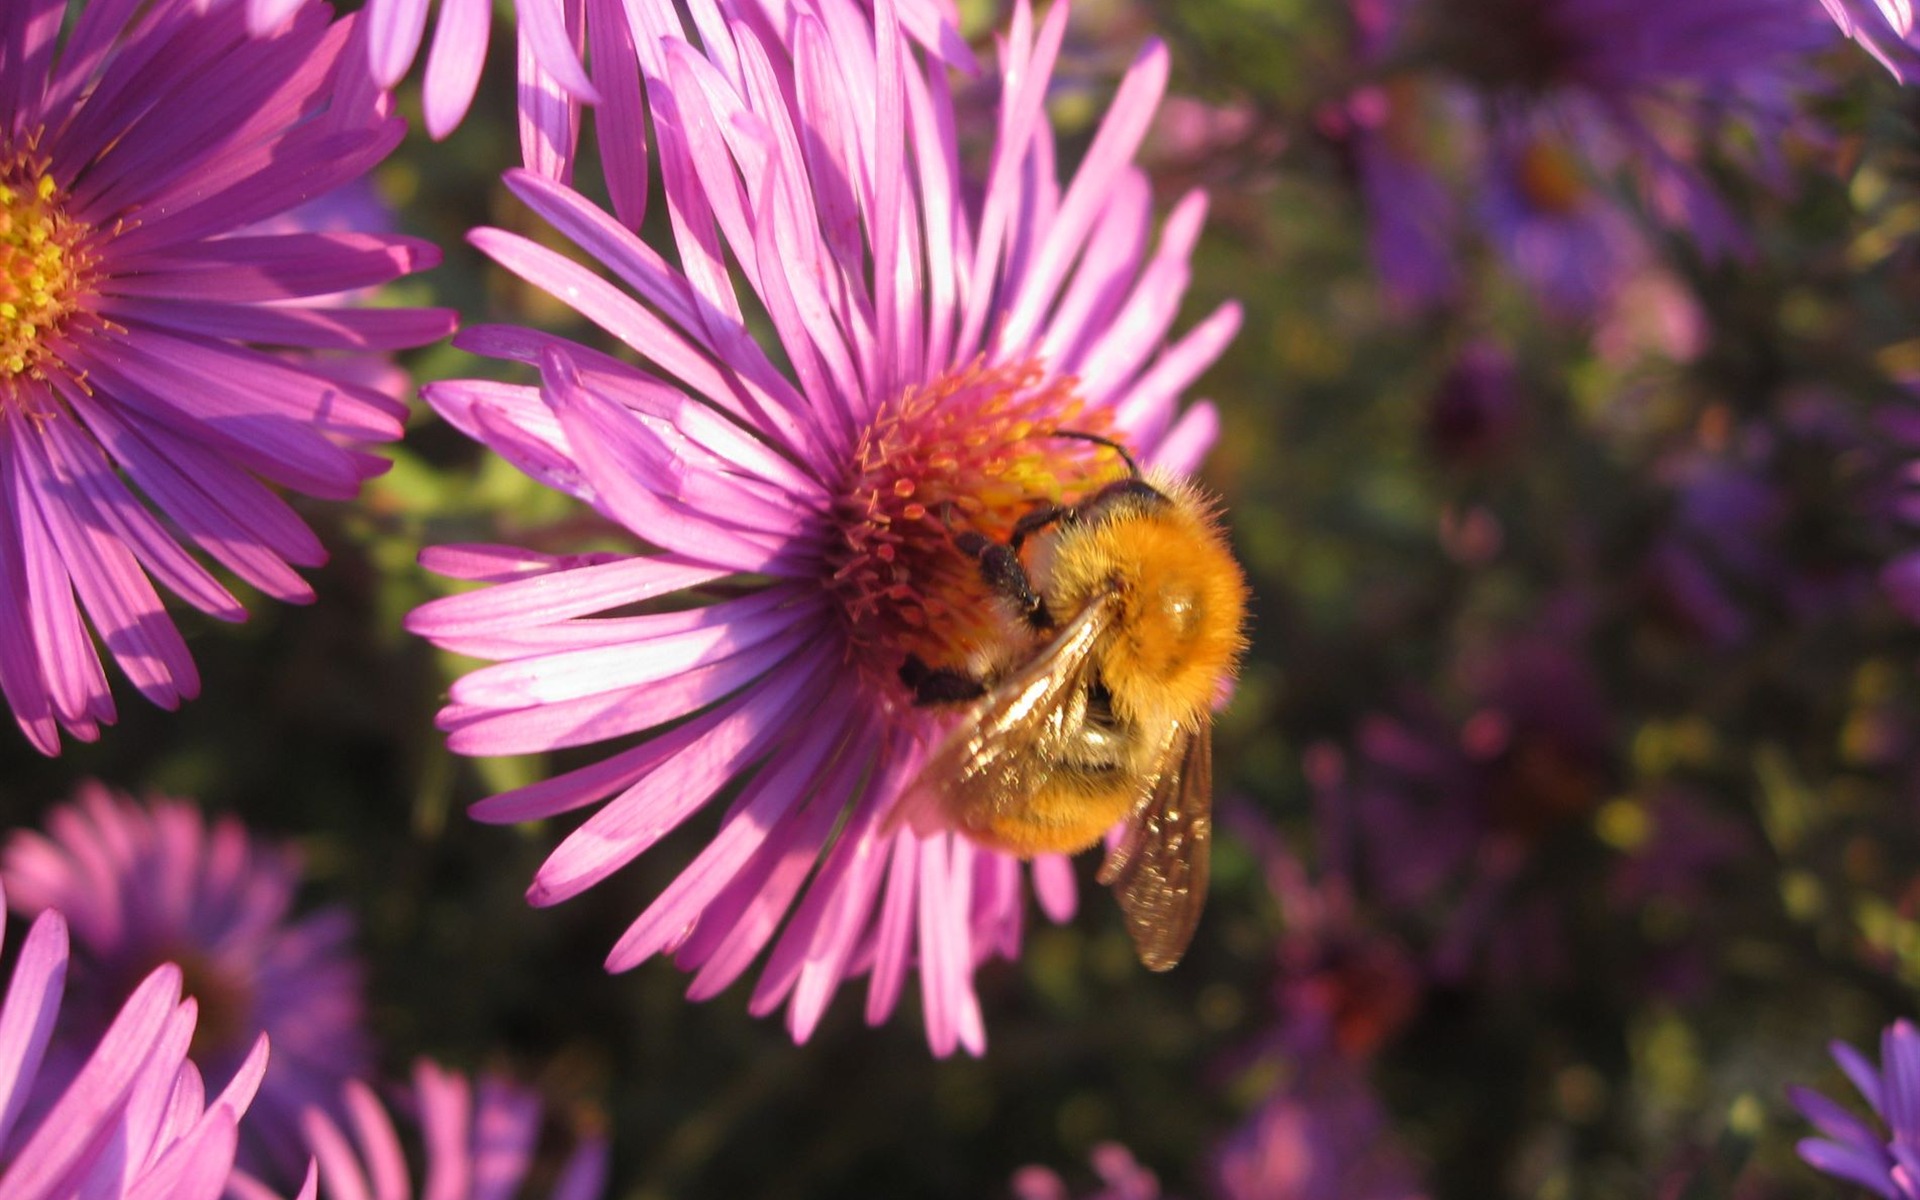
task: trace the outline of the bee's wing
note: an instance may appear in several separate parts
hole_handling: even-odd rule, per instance
[[[1169,738],[1150,790],[1129,818],[1123,838],[1110,852],[1097,877],[1100,883],[1112,886],[1142,963],[1151,970],[1164,971],[1176,965],[1190,944],[1204,904],[1210,868],[1211,806],[1211,722],[1204,714],[1196,730],[1177,727]]]
[[[896,826],[903,819],[923,835],[966,822],[967,815],[1015,809],[1029,801],[1050,778],[1054,764],[1080,724],[1072,709],[1084,703],[1093,667],[1092,651],[1113,618],[1114,605],[1107,594],[1090,601],[1080,614],[1030,661],[1013,670],[975,704],[923,767],[918,780],[908,791],[889,823]]]

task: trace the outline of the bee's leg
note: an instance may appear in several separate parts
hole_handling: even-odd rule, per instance
[[[1012,546],[995,542],[976,532],[968,531],[955,536],[955,546],[979,563],[983,579],[991,590],[1013,602],[1029,625],[1039,631],[1052,630],[1055,624],[1042,599],[1034,590],[1024,567]]]
[[[915,706],[926,706],[972,700],[986,694],[985,685],[978,679],[958,669],[949,667],[931,668],[916,654],[909,653],[899,670],[899,676],[903,684],[914,693]]]
[[[1074,510],[1057,504],[1045,504],[1027,513],[1017,521],[1009,537],[1008,546],[1017,553],[1027,538],[1051,525],[1070,519],[1074,516]]]

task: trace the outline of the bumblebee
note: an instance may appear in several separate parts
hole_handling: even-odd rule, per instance
[[[921,833],[955,829],[980,844],[1022,857],[1081,851],[1124,820],[1097,878],[1115,892],[1140,959],[1151,970],[1171,969],[1187,950],[1205,900],[1211,828],[1211,714],[1243,651],[1247,588],[1210,503],[1188,482],[1166,474],[1144,476],[1122,447],[1091,435],[1061,433],[1107,444],[1124,458],[1130,474],[1073,506],[1042,505],[1019,520],[1004,543],[967,531],[954,537],[1006,609],[1003,634],[960,667],[931,667],[911,657],[900,673],[919,705],[960,709],[962,714],[906,793],[899,814]]]

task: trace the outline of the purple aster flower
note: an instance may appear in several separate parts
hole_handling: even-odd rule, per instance
[[[67,923],[57,911],[47,911],[32,923],[0,1003],[0,1194],[14,1200],[213,1200],[228,1186],[239,1127],[267,1063],[267,1040],[258,1039],[224,1090],[208,1105],[199,1074],[186,1057],[196,1024],[196,1003],[180,998],[181,972],[164,964],[139,984],[100,1036],[69,1083],[45,1104],[32,1104],[63,996],[68,958]]]
[[[1829,1047],[1835,1060],[1871,1108],[1879,1124],[1861,1118],[1818,1092],[1798,1085],[1788,1090],[1793,1104],[1823,1136],[1802,1140],[1797,1147],[1801,1158],[1819,1171],[1864,1188],[1887,1200],[1920,1200],[1920,1033],[1910,1021],[1895,1021],[1883,1034],[1879,1070],[1850,1045],[1836,1041]]]
[[[917,965],[929,1040],[938,1053],[985,1044],[971,974],[981,959],[1018,953],[1026,864],[948,833],[923,838],[887,820],[939,729],[899,680],[906,661],[961,662],[995,618],[978,566],[954,547],[951,521],[996,538],[1043,500],[1082,494],[1124,473],[1111,449],[1053,432],[1102,433],[1162,469],[1191,470],[1216,429],[1209,405],[1178,412],[1178,397],[1235,332],[1239,311],[1229,304],[1167,346],[1205,204],[1197,193],[1180,201],[1153,247],[1149,181],[1131,162],[1165,84],[1167,54],[1155,44],[1130,69],[1075,178],[1062,188],[1042,102],[1068,14],[1060,3],[1038,27],[1021,4],[1005,43],[1005,89],[984,189],[962,183],[946,72],[922,72],[886,4],[876,29],[851,0],[796,4],[791,54],[743,24],[721,32],[735,76],[677,39],[646,42],[663,173],[682,266],[676,269],[584,198],[526,171],[508,175],[515,194],[619,278],[624,290],[557,253],[502,230],[476,230],[473,242],[508,269],[565,300],[638,353],[639,367],[527,329],[474,328],[462,346],[542,366],[540,387],[457,380],[426,389],[443,416],[541,481],[581,498],[656,552],[561,558],[503,547],[444,547],[423,557],[439,573],[493,584],[416,610],[409,628],[454,652],[496,661],[456,682],[440,721],[461,754],[526,754],[655,731],[593,764],[477,804],[478,819],[514,823],[600,806],[549,858],[529,890],[534,904],[556,904],[607,878],[751,772],[698,858],[630,927],[607,961],[617,971],[664,952],[695,974],[690,995],[712,997],[772,946],[749,1005],[761,1015],[787,1002],[790,1029],[804,1040],[844,978],[868,975],[867,1019],[884,1020]],[[1045,912],[1062,920],[1075,904],[1069,865],[1056,855],[1030,867]],[[739,286],[778,338],[771,353],[752,337]]]
[[[1214,1155],[1217,1194],[1225,1200],[1414,1200],[1425,1195],[1412,1161],[1391,1135],[1386,1114],[1359,1070],[1337,1058],[1305,1061],[1291,1081],[1268,1097],[1242,1127],[1225,1139]]]
[[[219,620],[243,620],[244,608],[182,543],[190,543],[245,582],[278,599],[303,603],[312,593],[293,568],[321,563],[325,551],[272,486],[345,500],[386,462],[353,447],[399,436],[405,405],[351,380],[315,351],[378,352],[430,342],[451,331],[453,316],[440,310],[362,309],[311,299],[379,284],[438,261],[432,246],[396,235],[326,232],[251,235],[249,227],[362,175],[396,146],[403,128],[342,58],[354,27],[321,4],[305,8],[270,38],[249,38],[237,10],[198,15],[188,0],[96,0],[78,9],[63,41],[65,0],[20,0],[0,13],[0,89],[12,98],[0,115],[0,489],[0,691],[37,749],[57,754],[60,728],[89,741],[116,715],[94,637],[143,696],[168,709],[198,692],[196,669],[153,584]]]
[[[261,1035],[271,1035],[273,1056],[248,1125],[248,1157],[290,1171],[304,1160],[297,1119],[304,1108],[333,1101],[343,1081],[366,1066],[370,1054],[362,1027],[361,971],[347,946],[353,929],[345,911],[331,910],[298,919],[288,915],[301,872],[293,850],[252,837],[231,817],[210,823],[189,803],[152,796],[145,805],[93,782],[46,818],[47,833],[17,832],[0,855],[0,874],[14,909],[27,916],[54,909],[64,914],[76,941],[73,996],[43,1073],[43,1090],[69,1079],[126,996],[161,962],[174,962],[200,1013],[190,1052],[210,1084],[220,1087],[242,1070]]]
[[[1911,0],[1821,0],[1825,7],[1844,34],[1860,43],[1902,83],[1910,83],[1920,76],[1920,41],[1916,41],[1915,10]]]
[[[1094,1146],[1089,1159],[1100,1186],[1084,1195],[1083,1200],[1172,1200],[1162,1192],[1157,1176],[1139,1163],[1130,1150],[1121,1144],[1109,1142]],[[1072,1200],[1074,1193],[1057,1173],[1043,1166],[1027,1166],[1016,1172],[1010,1183],[1015,1200]]]
[[[1798,118],[1794,99],[1809,86],[1806,56],[1831,39],[1831,28],[1805,0],[1703,0],[1681,5],[1655,0],[1352,0],[1362,63],[1401,69],[1357,98],[1358,130],[1385,132],[1361,142],[1362,177],[1374,215],[1376,252],[1390,285],[1417,303],[1443,298],[1453,290],[1437,251],[1449,237],[1453,206],[1422,148],[1432,138],[1393,133],[1438,117],[1470,128],[1455,134],[1475,164],[1475,209],[1491,243],[1525,281],[1553,306],[1575,316],[1591,315],[1652,252],[1614,179],[1630,181],[1640,206],[1667,228],[1684,231],[1709,258],[1744,252],[1746,235],[1704,170],[1707,154],[1729,144],[1722,132],[1735,121],[1751,127],[1759,153],[1750,165],[1766,183],[1780,183],[1782,164],[1766,152]],[[1407,75],[1405,63],[1436,64],[1436,76]]]
[[[1464,656],[1455,673],[1471,714],[1456,720],[1429,696],[1411,694],[1392,712],[1370,714],[1360,723],[1350,763],[1334,747],[1317,747],[1308,759],[1321,834],[1332,870],[1354,881],[1362,895],[1407,915],[1423,915],[1434,923],[1427,958],[1435,976],[1456,980],[1478,967],[1497,977],[1551,975],[1566,959],[1556,911],[1546,898],[1529,894],[1522,878],[1538,846],[1590,812],[1602,795],[1608,766],[1608,713],[1592,669],[1574,650],[1584,636],[1584,618],[1571,611],[1541,622],[1540,628],[1494,641]]]
[[[1460,106],[1463,94],[1407,72],[1358,89],[1346,102],[1323,113],[1321,124],[1335,139],[1345,139],[1352,149],[1354,174],[1371,222],[1370,247],[1375,265],[1395,305],[1421,310],[1453,299],[1461,288],[1455,245],[1460,233],[1460,207],[1434,164],[1469,148],[1455,144],[1470,124],[1450,109]],[[1357,64],[1365,72],[1385,71],[1394,52],[1409,0],[1350,0]]]
[[[425,1148],[425,1177],[418,1194],[427,1200],[509,1200],[523,1194],[524,1182],[533,1168],[544,1108],[537,1094],[496,1078],[482,1078],[478,1084],[424,1060],[416,1063],[413,1087],[404,1104]],[[346,1117],[345,1127],[321,1108],[307,1112],[304,1129],[318,1169],[319,1195],[327,1200],[377,1197],[381,1200],[412,1200],[411,1173],[394,1120],[370,1087],[356,1079],[346,1084],[339,1107]],[[559,1169],[547,1200],[596,1200],[606,1192],[607,1144],[598,1136],[582,1138]],[[273,1192],[246,1178],[234,1190],[235,1200],[273,1200]]]

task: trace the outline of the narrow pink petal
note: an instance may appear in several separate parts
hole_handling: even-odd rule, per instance
[[[669,946],[677,943],[740,872],[818,782],[817,773],[846,731],[841,723],[831,723],[802,730],[791,745],[780,748],[734,803],[714,837],[695,858],[625,931],[607,958],[608,971],[625,971]]]
[[[97,1140],[112,1129],[109,1123],[127,1101],[128,1092],[160,1047],[160,1039],[179,1002],[180,972],[169,963],[150,974],[127,1001],[88,1061],[51,1109],[0,1179],[0,1200],[23,1200],[40,1197],[99,1150]]]
[[[611,552],[555,555],[520,547],[495,544],[468,543],[424,547],[418,557],[419,564],[428,571],[450,578],[473,582],[492,583],[515,582],[558,571],[629,561],[633,556]]]
[[[376,1200],[348,1140],[337,1124],[321,1109],[309,1108],[301,1114],[302,1133],[318,1167],[318,1177],[325,1182],[328,1200]],[[354,1079],[345,1086],[350,1104],[356,1091],[365,1091],[365,1085]]]
[[[344,1107],[355,1138],[361,1148],[360,1159],[366,1170],[369,1183],[377,1200],[406,1200],[410,1193],[409,1171],[401,1141],[385,1108],[370,1089],[356,1081],[343,1092]]]
[[[773,589],[698,609],[619,620],[634,622],[629,636],[620,636],[610,619],[563,627],[580,629],[583,646],[492,665],[466,675],[451,687],[451,700],[462,705],[508,708],[563,701],[658,682],[772,639],[791,626],[790,615],[782,611],[783,589]]]
[[[1088,232],[1112,192],[1115,183],[1136,152],[1164,92],[1169,60],[1164,46],[1155,41],[1144,47],[1122,82],[1079,167],[1029,273],[1014,282],[1017,292],[999,339],[1002,345],[1024,346],[1032,340],[1071,262],[1080,252]]]
[[[1198,468],[1200,463],[1217,439],[1219,428],[1217,411],[1212,404],[1204,401],[1189,406],[1175,425],[1145,456],[1156,466],[1178,475],[1192,475]]]
[[[390,89],[397,85],[412,63],[424,34],[429,0],[369,0],[367,36],[370,66],[373,78],[382,88]]]
[[[48,909],[35,919],[16,961],[6,988],[4,1005],[0,1005],[0,1145],[4,1145],[31,1094],[33,1082],[50,1038],[62,999],[68,956],[68,933],[66,921],[59,912]]]
[[[226,1189],[238,1142],[238,1130],[235,1116],[227,1110],[215,1110],[191,1133],[169,1147],[152,1169],[146,1171],[126,1193],[126,1200],[216,1200]]]
[[[570,33],[567,6],[560,0],[516,0],[518,27],[524,34],[542,68],[577,103],[598,104],[601,98],[582,65],[574,36]]]
[[[1134,432],[1141,441],[1156,439],[1172,418],[1175,399],[1220,356],[1240,328],[1241,310],[1237,304],[1227,302],[1172,346],[1164,349],[1152,367],[1132,384],[1114,412],[1116,424]]]
[[[694,1000],[715,996],[745,972],[781,925],[805,881],[819,861],[827,841],[870,762],[863,754],[843,752],[826,775],[815,782],[804,806],[790,810],[757,853],[754,861],[702,915],[701,925],[675,959],[682,967],[700,967],[687,993]]]
[[[951,834],[922,839],[919,846],[918,935],[922,1005],[928,1042],[936,1057],[950,1055],[959,1043],[962,1001],[971,957],[967,941],[971,886],[971,843]]]
[[[486,57],[492,13],[488,0],[442,0],[422,87],[423,117],[430,136],[436,141],[444,139],[464,118],[472,102]]]
[[[1151,189],[1145,173],[1134,168],[1123,172],[1092,234],[1073,281],[1049,320],[1040,344],[1042,357],[1063,372],[1078,372],[1090,346],[1107,329],[1127,298],[1127,291],[1144,253],[1151,224]]]
[[[1070,859],[1063,855],[1040,855],[1031,861],[1031,871],[1034,891],[1043,913],[1055,924],[1064,924],[1071,920],[1077,907],[1078,891]]]
[[[446,1071],[423,1059],[415,1066],[414,1081],[420,1107],[420,1123],[427,1153],[428,1176],[421,1200],[465,1200],[472,1186],[472,1156],[470,1144],[474,1107],[471,1087],[464,1076]]]
[[[514,710],[491,710],[453,705],[441,711],[442,725],[449,730],[448,749],[460,754],[491,755],[534,753],[585,745],[652,729],[708,706],[777,669],[799,648],[818,641],[809,626],[804,624],[741,652],[700,666],[661,682],[624,688],[572,701]]]
[[[595,110],[594,121],[604,178],[615,215],[623,226],[638,231],[646,214],[649,154],[640,67],[630,26],[618,0],[586,0],[586,29],[592,62],[591,77],[601,99]]]
[[[964,305],[960,334],[955,343],[956,354],[965,356],[982,344],[992,306],[1006,303],[995,284],[1028,167],[1029,149],[1046,120],[1043,106],[1053,66],[1066,31],[1069,6],[1052,5],[1035,41],[1031,36],[1032,18],[1030,0],[1018,0],[1006,42],[1009,56],[1004,79],[999,128],[979,222],[979,232],[962,292]]]
[[[818,671],[805,669],[813,664],[790,664],[777,671],[750,694],[755,703],[743,707],[605,806],[563,841],[539,871],[529,894],[530,902],[543,906],[569,898],[602,879],[650,847],[711,798],[724,783],[761,757],[793,718],[796,698],[818,683]]]
[[[1190,191],[1164,224],[1155,254],[1134,285],[1132,294],[1087,352],[1079,370],[1086,396],[1101,400],[1131,377],[1153,348],[1159,346],[1172,323],[1191,276],[1190,261],[1206,212],[1205,194]]]
[[[886,889],[878,922],[873,935],[871,971],[865,1017],[869,1025],[878,1025],[889,1017],[898,1001],[910,955],[915,906],[916,874],[921,858],[918,839],[910,831],[902,830],[893,835]]]
[[[428,602],[407,615],[403,626],[410,632],[429,638],[514,630],[530,624],[547,624],[651,599],[723,578],[726,570],[666,555],[633,557],[556,572]]]

